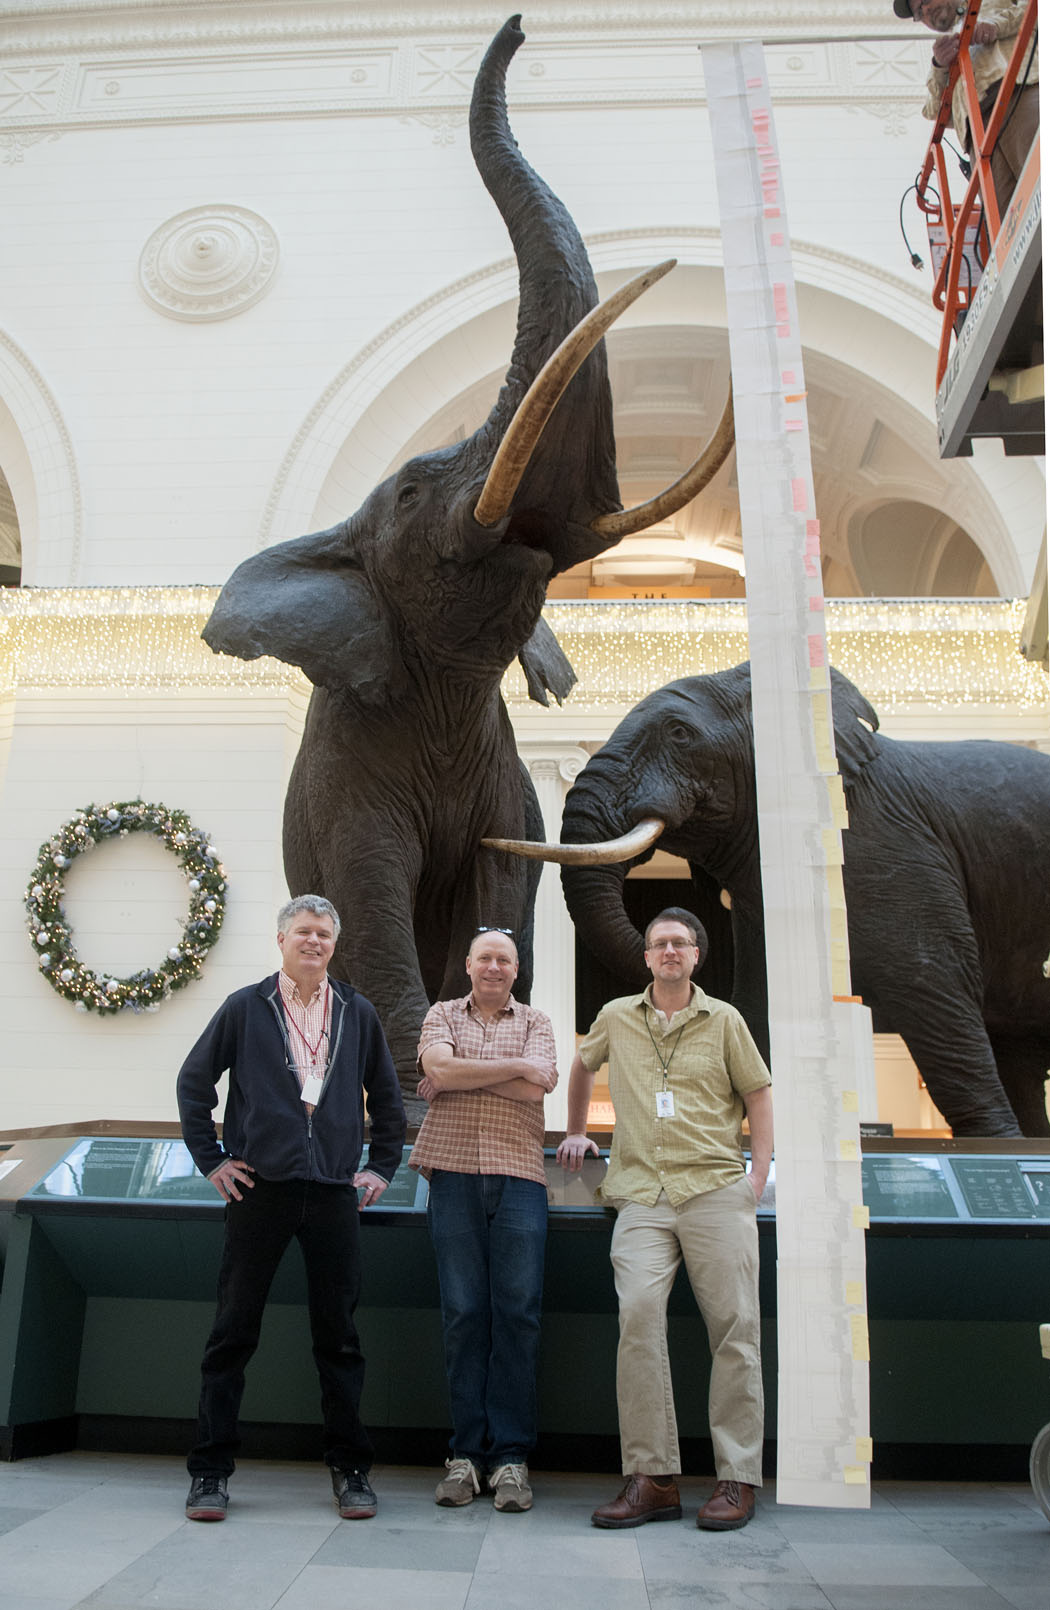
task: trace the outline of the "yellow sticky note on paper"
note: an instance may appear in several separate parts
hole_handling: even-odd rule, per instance
[[[866,1465],[858,1466],[845,1466],[843,1471],[845,1484],[850,1485],[867,1485],[868,1475]]]
[[[823,829],[821,834],[824,857],[826,862],[830,865],[842,865],[844,858],[840,829],[836,828]]]
[[[867,1318],[866,1313],[850,1315],[849,1320],[851,1338],[852,1356],[855,1361],[869,1361],[870,1355]]]
[[[844,1090],[842,1093],[842,1107],[844,1112],[854,1113],[859,1111],[859,1099],[857,1090]]]
[[[845,1300],[848,1305],[853,1306],[862,1305],[865,1300],[864,1282],[859,1281],[848,1281],[845,1286]]]
[[[842,829],[848,827],[848,815],[841,776],[837,771],[826,778],[833,823],[837,828]]]
[[[869,1210],[865,1204],[854,1204],[852,1211],[852,1221],[855,1228],[868,1229],[870,1222],[870,1215]]]
[[[851,1137],[839,1139],[839,1152],[840,1160],[847,1161],[856,1161],[859,1156],[859,1149],[857,1140]]]
[[[873,1444],[872,1437],[856,1437],[855,1446],[855,1456],[858,1462],[870,1463],[873,1458]]]
[[[825,692],[812,695],[812,709],[817,763],[822,772],[829,773],[836,771],[836,764],[831,733],[830,700]]]

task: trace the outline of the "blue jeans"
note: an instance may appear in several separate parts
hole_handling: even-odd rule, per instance
[[[435,1169],[430,1182],[428,1220],[438,1268],[445,1352],[453,1427],[452,1455],[470,1459],[483,1471],[507,1463],[525,1463],[537,1437],[537,1372],[547,1219],[547,1187],[536,1182],[502,1175],[470,1175]]]

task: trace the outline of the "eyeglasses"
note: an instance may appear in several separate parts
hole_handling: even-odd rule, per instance
[[[475,931],[475,937],[488,933],[496,933],[504,935],[508,937],[514,938],[514,930],[506,927],[498,927],[490,925],[481,925]]]
[[[678,953],[697,948],[694,940],[676,939],[668,939],[663,941],[653,942],[646,948],[656,953],[670,947]]]

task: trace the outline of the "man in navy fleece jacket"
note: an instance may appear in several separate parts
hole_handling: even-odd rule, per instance
[[[226,1518],[228,1476],[233,1472],[245,1368],[258,1343],[263,1310],[276,1267],[293,1235],[300,1243],[306,1268],[313,1352],[321,1384],[325,1457],[341,1517],[353,1519],[374,1516],[378,1502],[367,1478],[374,1450],[358,1414],[365,1366],[353,1317],[360,1286],[358,1211],[380,1199],[401,1161],[406,1123],[399,1085],[376,1012],[351,986],[329,978],[327,969],[340,928],[336,908],[319,896],[303,895],[287,903],[277,916],[281,971],[228,997],[190,1052],[178,1076],[177,1093],[183,1136],[193,1159],[227,1203],[216,1316],[204,1353],[197,1440],[187,1462],[192,1480],[185,1511],[189,1519],[218,1521]],[[213,1120],[218,1080],[228,1070],[229,1086],[220,1145]],[[372,1128],[368,1162],[361,1168],[365,1097]]]

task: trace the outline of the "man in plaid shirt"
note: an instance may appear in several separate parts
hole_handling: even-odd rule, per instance
[[[557,1082],[555,1042],[548,1016],[512,997],[519,959],[511,932],[483,927],[474,938],[465,964],[472,986],[469,996],[433,1005],[424,1022],[419,1045],[420,1096],[430,1104],[409,1162],[429,1180],[428,1220],[437,1260],[452,1421],[451,1456],[434,1495],[438,1504],[451,1507],[471,1503],[486,1473],[496,1509],[519,1513],[533,1505],[526,1460],[536,1440],[536,1382],[547,1216],[547,1194],[543,1155],[543,1097]]]

